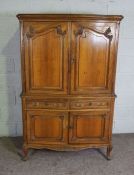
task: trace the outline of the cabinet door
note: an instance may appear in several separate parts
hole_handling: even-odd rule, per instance
[[[81,94],[102,93],[111,93],[112,91],[114,79],[115,63],[115,59],[114,44],[115,37],[114,24],[99,23],[94,24],[96,23],[85,22],[81,23],[73,22],[72,25],[72,50],[71,55],[72,53],[71,64],[71,94]]]
[[[27,125],[28,139],[28,143],[49,144],[59,144],[57,143],[64,144],[66,141],[67,143],[67,126],[68,118],[66,113],[58,112],[53,112],[35,111],[28,111],[27,114]]]
[[[105,142],[108,140],[109,122],[110,122],[109,118],[109,114],[106,112],[72,112],[70,115],[70,122],[69,124],[70,128],[69,133],[69,142],[72,143],[100,143]]]
[[[32,93],[36,93],[57,94],[66,94],[67,92],[67,79],[68,57],[68,51],[67,53],[68,45],[68,23],[45,22],[25,22],[24,25],[24,30],[25,38],[24,36],[25,50],[25,64],[25,68],[21,68],[25,71],[26,87],[26,91]]]

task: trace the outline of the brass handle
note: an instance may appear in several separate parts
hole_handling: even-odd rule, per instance
[[[76,102],[76,107],[81,107],[82,105],[83,104],[77,103]]]
[[[75,63],[75,59],[73,57],[71,60],[71,64],[74,64]]]
[[[32,105],[36,107],[40,105],[40,103],[38,102],[33,102]]]

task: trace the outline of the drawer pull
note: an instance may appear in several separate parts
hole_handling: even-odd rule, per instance
[[[82,104],[78,103],[76,103],[76,107],[82,107]]]
[[[33,106],[35,107],[40,105],[39,102],[33,102]]]

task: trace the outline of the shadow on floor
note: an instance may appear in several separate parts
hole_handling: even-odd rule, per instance
[[[0,142],[3,146],[4,147],[9,151],[14,153],[19,152],[17,151],[22,149],[23,139],[22,137],[2,137],[1,139],[0,137]]]

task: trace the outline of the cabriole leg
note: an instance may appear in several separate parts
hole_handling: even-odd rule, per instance
[[[111,160],[111,155],[112,149],[112,145],[109,145],[107,148],[107,160]]]
[[[29,150],[27,147],[23,146],[22,151],[22,160],[24,161],[28,160],[28,156]]]

